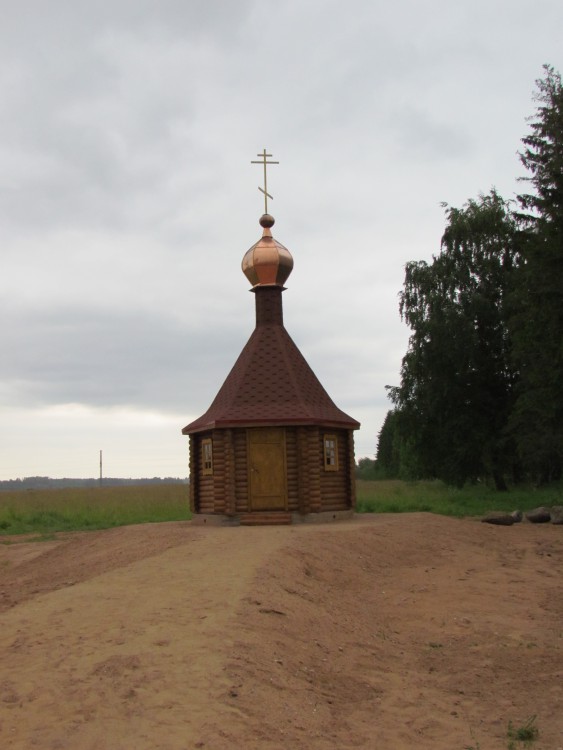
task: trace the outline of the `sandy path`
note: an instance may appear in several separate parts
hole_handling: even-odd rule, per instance
[[[234,713],[230,706],[218,705],[216,715],[208,715],[208,703],[229,688],[222,657],[232,640],[228,625],[262,558],[271,553],[283,540],[278,530],[268,528],[263,534],[250,529],[244,546],[233,529],[184,530],[186,542],[157,556],[131,563],[82,583],[39,596],[3,614],[1,624],[2,675],[0,699],[2,703],[1,728],[2,746],[17,748],[174,748],[195,746],[201,733],[213,732]]]
[[[422,514],[407,516],[378,516],[325,526],[225,529],[193,527],[189,523],[146,526],[62,537],[60,541],[0,547],[0,628],[0,747],[25,749],[136,750],[200,748],[222,750],[226,748],[316,750],[343,748],[462,750],[468,747],[506,750],[508,720],[520,724],[535,713],[540,733],[535,750],[563,750],[563,528],[549,525],[502,528]]]

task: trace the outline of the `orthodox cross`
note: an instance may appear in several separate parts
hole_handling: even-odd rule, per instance
[[[270,195],[267,191],[267,164],[279,164],[279,161],[267,161],[268,157],[272,157],[272,154],[267,154],[265,147],[262,153],[256,155],[262,158],[258,161],[251,161],[251,164],[263,164],[264,172],[264,188],[258,187],[259,191],[264,194],[265,206],[265,214],[268,214],[267,201],[269,197],[272,201],[274,197]]]

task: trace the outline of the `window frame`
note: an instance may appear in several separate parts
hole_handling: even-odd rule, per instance
[[[338,450],[338,438],[337,434],[327,433],[323,435],[323,462],[325,471],[339,471]]]
[[[213,442],[212,438],[203,438],[201,442],[201,451],[202,473],[203,476],[213,476]]]

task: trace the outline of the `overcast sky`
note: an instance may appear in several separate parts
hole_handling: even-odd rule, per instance
[[[283,297],[286,328],[337,405],[363,424],[356,436],[357,456],[374,456],[378,432],[389,407],[384,386],[397,383],[409,332],[398,316],[398,297],[407,260],[431,259],[439,250],[444,224],[443,201],[458,206],[495,186],[506,199],[515,196],[523,170],[516,155],[535,108],[532,96],[544,62],[563,70],[563,3],[559,0],[473,0],[469,2],[430,0],[117,0],[0,0],[2,23],[0,29],[0,479],[37,475],[96,477],[102,449],[105,476],[187,476],[187,441],[180,429],[206,410],[254,328],[254,299],[239,266],[245,252],[260,236],[262,169],[249,163],[265,146],[280,163],[268,172],[275,237],[292,251],[295,265]]]

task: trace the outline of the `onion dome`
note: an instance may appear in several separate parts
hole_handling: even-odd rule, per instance
[[[241,263],[243,272],[253,287],[278,286],[283,287],[293,268],[293,259],[291,254],[283,245],[273,238],[271,228],[276,222],[271,215],[266,213],[261,217],[259,222],[263,229],[262,238],[246,252]]]

